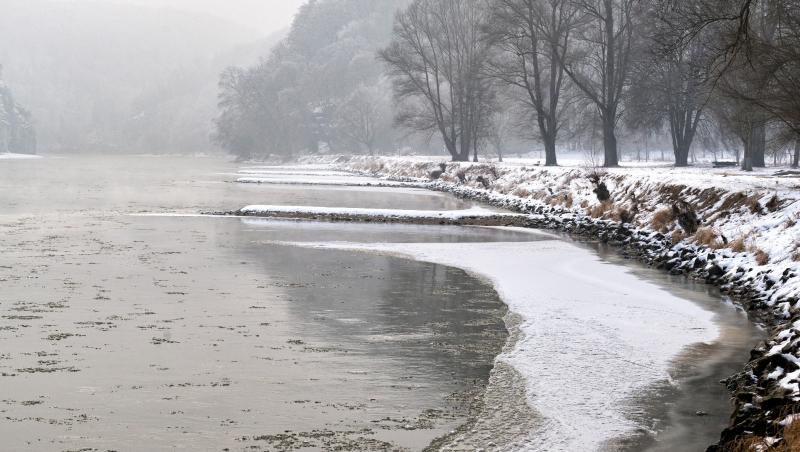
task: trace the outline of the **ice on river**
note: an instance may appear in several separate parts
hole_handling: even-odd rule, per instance
[[[510,309],[522,317],[521,337],[512,350],[497,357],[514,367],[525,377],[528,402],[542,418],[528,439],[529,449],[539,451],[590,451],[602,449],[609,441],[630,435],[641,429],[649,430],[651,426],[639,425],[628,412],[631,399],[655,384],[667,380],[671,361],[690,344],[713,341],[720,335],[712,313],[653,284],[639,279],[624,267],[608,263],[589,251],[560,240],[544,240],[522,243],[466,243],[382,244],[338,243],[292,244],[318,248],[347,249],[403,255],[414,259],[461,268],[491,280]]]

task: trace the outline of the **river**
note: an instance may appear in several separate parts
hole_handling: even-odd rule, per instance
[[[590,261],[658,291],[653,302],[669,304],[675,298],[712,318],[715,340],[689,346],[669,360],[671,381],[632,387],[623,409],[594,403],[606,393],[587,386],[582,409],[603,424],[621,418],[608,432],[639,430],[601,443],[607,450],[699,450],[716,439],[728,416],[727,393],[717,381],[739,368],[761,332],[711,289],[625,261],[595,244],[514,229],[322,223],[198,216],[201,211],[229,210],[252,204],[440,210],[466,209],[473,204],[443,194],[401,187],[381,188],[337,185],[231,184],[240,167],[222,158],[79,156],[0,162],[0,432],[4,450],[420,450],[431,444],[452,449],[569,450],[570,441],[552,437],[547,390],[531,390],[531,374],[547,375],[565,359],[546,360],[556,351],[545,348],[537,361],[515,352],[532,339],[523,327],[533,322],[505,297],[510,291],[488,273],[446,255],[456,249],[473,256],[491,250],[528,249],[538,257],[553,249],[562,258],[567,249],[581,265]],[[547,333],[539,340],[544,348],[560,321],[543,309],[535,320]],[[566,266],[552,266],[552,276],[582,280]],[[576,306],[599,295],[577,292]],[[325,180],[315,169],[301,177]],[[284,171],[280,178],[298,178],[298,171]],[[591,363],[586,361],[586,381],[592,381]],[[549,292],[530,290],[541,299]]]

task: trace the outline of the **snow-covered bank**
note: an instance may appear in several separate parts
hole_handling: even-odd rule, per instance
[[[544,235],[540,241],[508,243],[357,244],[353,243],[292,243],[298,246],[359,250],[403,255],[414,259],[461,268],[491,280],[510,309],[522,318],[519,338],[512,350],[497,357],[525,376],[527,400],[541,418],[528,437],[513,444],[498,445],[510,450],[563,451],[600,451],[605,443],[652,428],[638,422],[630,411],[630,400],[648,387],[668,379],[671,361],[687,346],[694,343],[713,341],[718,335],[711,313],[631,274],[626,268],[606,263],[596,256],[569,243]]]
[[[621,246],[624,252],[677,274],[686,273],[715,284],[734,296],[750,311],[763,316],[768,323],[778,328],[771,339],[753,352],[753,359],[742,373],[727,382],[735,395],[736,409],[733,426],[723,434],[723,441],[747,434],[766,437],[779,436],[785,423],[783,413],[800,411],[800,280],[797,276],[800,257],[800,180],[764,170],[746,175],[734,170],[653,168],[623,168],[605,171],[591,168],[548,168],[528,166],[523,162],[506,164],[447,163],[442,172],[443,159],[342,157],[332,162],[335,168],[385,178],[422,184],[429,188],[519,211],[532,213],[538,226],[587,235]]]
[[[338,186],[390,187],[407,187],[416,188],[420,184],[400,181],[386,180],[382,180],[374,178],[346,176],[332,177],[325,175],[322,176],[314,174],[305,176],[299,175],[282,175],[275,173],[266,174],[262,173],[257,176],[253,175],[239,178],[235,181],[239,183],[256,184],[299,185]]]
[[[32,154],[27,154],[5,153],[0,153],[0,160],[17,160],[34,159],[38,159],[42,158],[41,156]]]
[[[284,216],[301,217],[342,217],[346,218],[365,217],[376,219],[403,219],[426,220],[456,220],[466,218],[496,217],[498,213],[491,210],[479,207],[463,210],[434,211],[422,210],[348,208],[300,206],[265,205],[253,205],[244,207],[238,211],[241,215],[250,216],[277,217]]]

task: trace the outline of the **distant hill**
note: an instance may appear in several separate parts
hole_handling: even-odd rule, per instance
[[[193,152],[211,150],[208,138],[216,111],[216,86],[219,74],[226,66],[257,63],[283,35],[260,40],[257,33],[213,16],[152,8],[79,2],[62,3],[45,0],[6,0],[0,19],[0,62],[5,68],[6,81],[14,87],[17,98],[30,109],[36,119],[40,149],[55,152]]]
[[[242,158],[272,154],[284,156],[299,152],[335,151],[346,152],[371,152],[395,148],[396,135],[391,129],[391,92],[384,75],[384,65],[377,59],[378,50],[388,44],[391,39],[396,12],[411,0],[314,0],[301,7],[286,38],[279,43],[269,57],[259,64],[229,69],[224,73],[220,83],[220,108],[214,139],[222,147]]]

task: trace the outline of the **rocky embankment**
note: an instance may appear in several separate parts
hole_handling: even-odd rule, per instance
[[[800,409],[800,282],[798,277],[800,196],[796,180],[781,178],[768,173],[743,178],[734,172],[693,169],[682,170],[637,168],[608,171],[579,168],[546,168],[516,164],[441,163],[432,159],[341,157],[332,162],[339,169],[391,180],[408,182],[529,215],[517,225],[556,230],[593,238],[618,247],[622,253],[674,274],[685,274],[718,286],[754,318],[772,330],[769,339],[752,350],[751,359],[740,372],[724,382],[731,391],[734,404],[731,426],[722,433],[720,444],[710,447],[710,451],[742,450],[794,450],[790,444],[800,423],[794,420]]]

